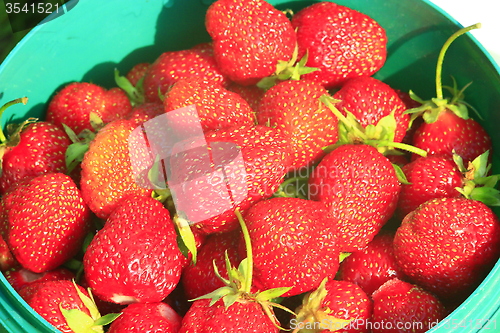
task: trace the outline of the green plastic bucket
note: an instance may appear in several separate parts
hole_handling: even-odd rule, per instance
[[[42,117],[48,100],[62,86],[72,81],[87,81],[110,87],[114,85],[113,70],[117,67],[124,74],[136,63],[153,61],[161,52],[186,48],[209,39],[204,27],[204,14],[211,1],[195,0],[83,0],[68,2],[70,10],[56,18],[50,16],[23,39],[0,66],[0,105],[19,97],[29,96],[29,105],[15,105],[7,110],[3,120],[14,121],[30,117]],[[338,0],[337,2],[365,13],[377,20],[387,31],[389,42],[387,63],[375,76],[404,91],[413,90],[423,98],[434,97],[434,75],[437,53],[446,39],[461,26],[455,20],[426,0]],[[500,144],[500,132],[496,128],[500,122],[500,79],[499,68],[481,45],[468,34],[458,39],[448,51],[443,72],[444,82],[449,82],[450,74],[456,78],[460,86],[473,82],[466,92],[466,100],[476,107],[484,118],[481,122],[492,137],[497,152]],[[489,332],[500,331],[495,322],[500,318],[500,266],[498,262],[486,279],[465,302],[432,330],[436,332]],[[12,333],[29,332],[58,332],[29,307],[0,275],[0,331]],[[269,0],[279,8],[296,10],[314,2],[304,1]],[[494,163],[499,167],[499,157],[495,154]]]

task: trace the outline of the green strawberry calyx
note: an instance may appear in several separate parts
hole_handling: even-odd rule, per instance
[[[489,206],[500,206],[500,191],[495,188],[500,178],[500,174],[490,175],[491,165],[489,162],[489,151],[487,151],[476,158],[465,167],[462,158],[457,154],[453,153],[453,158],[458,168],[464,176],[464,186],[461,188],[457,187],[456,190],[460,192],[465,197],[473,200],[480,201]]]
[[[19,124],[8,124],[6,127],[8,133],[7,137],[0,126],[0,176],[2,171],[2,162],[4,154],[10,149],[18,145],[20,141],[20,135],[24,127],[30,123],[38,121],[38,118],[29,118]],[[17,104],[21,104],[26,105],[28,101],[28,97],[22,97],[8,102],[1,107],[0,108],[0,119],[6,109],[12,106]]]
[[[450,45],[460,36],[474,29],[477,29],[481,27],[481,23],[476,23],[476,24],[463,28],[457,31],[448,38],[441,49],[438,57],[436,69],[436,97],[426,101],[417,96],[413,91],[409,92],[411,98],[421,104],[419,107],[413,108],[405,111],[406,114],[411,114],[411,118],[410,123],[421,115],[426,123],[433,123],[438,119],[440,114],[448,110],[454,113],[459,117],[464,119],[468,119],[468,107],[477,112],[473,107],[464,101],[463,95],[464,91],[471,83],[467,84],[463,89],[458,89],[455,79],[453,79],[453,87],[443,87],[442,82],[442,70],[444,57]],[[453,96],[451,99],[445,98],[444,99],[443,88],[450,90]]]
[[[226,268],[228,275],[228,279],[223,278],[214,262],[214,269],[217,276],[220,280],[224,282],[224,286],[210,293],[191,300],[210,299],[210,306],[214,305],[217,301],[221,300],[227,309],[236,302],[243,303],[257,302],[260,305],[265,313],[277,328],[283,329],[275,315],[273,309],[274,307],[279,308],[294,315],[296,314],[287,308],[273,301],[292,288],[286,287],[275,288],[263,291],[252,293],[253,265],[253,254],[249,232],[247,227],[238,208],[235,212],[241,227],[245,242],[247,257],[241,261],[237,268],[232,265],[226,251],[225,256]]]
[[[0,117],[1,117],[6,109],[12,106],[17,104],[21,104],[26,105],[28,101],[28,98],[26,97],[22,97],[8,102],[1,107],[0,108]],[[5,134],[1,128],[0,129],[0,143],[3,144],[7,143],[7,138],[5,135]]]
[[[66,321],[67,324],[74,333],[89,333],[104,332],[103,326],[110,324],[113,321],[121,315],[121,313],[111,313],[104,316],[101,316],[94,300],[90,289],[88,289],[89,297],[81,292],[74,281],[72,281],[79,297],[89,312],[90,315],[78,309],[65,309],[62,304],[59,304],[59,308]]]
[[[346,115],[343,114],[333,105],[339,101],[327,94],[320,97],[320,101],[326,105],[339,120],[338,135],[339,139],[335,144],[325,147],[324,151],[329,152],[341,145],[346,144],[366,144],[374,146],[380,152],[385,155],[390,154],[400,154],[398,150],[404,150],[422,156],[426,156],[427,152],[414,146],[394,141],[396,126],[396,120],[394,114],[395,109],[388,115],[382,118],[375,125],[371,124],[363,127],[352,113],[346,110]]]
[[[121,76],[117,68],[116,70],[115,68],[114,73],[115,82],[119,88],[121,88],[127,95],[130,101],[132,106],[143,104],[145,101],[145,96],[143,87],[143,83],[144,77],[143,77],[138,81],[136,86],[133,86],[131,82],[124,76]]]
[[[77,135],[70,127],[65,124],[62,124],[65,131],[72,143],[67,147],[65,155],[65,161],[68,175],[82,162],[84,154],[88,151],[89,146],[90,142],[94,139],[95,133],[90,130],[85,129]],[[91,113],[91,119],[93,117]]]
[[[326,287],[327,279],[326,277],[315,291],[309,293],[304,296],[302,305],[298,309],[298,313],[294,321],[293,333],[301,332],[302,333],[317,333],[326,331],[339,331],[346,327],[352,321],[335,317],[331,315],[331,309],[322,305],[328,293]]]
[[[299,61],[298,58],[298,45],[296,45],[293,52],[291,59],[288,61],[280,60],[276,66],[276,69],[274,74],[268,77],[264,78],[257,83],[257,86],[265,90],[269,89],[280,81],[293,80],[300,80],[301,76],[318,70],[318,68],[311,67],[307,67],[306,64],[308,60],[308,56],[307,52]]]
[[[190,252],[192,256],[191,262],[196,265],[197,259],[197,251],[196,240],[193,232],[190,226],[188,219],[183,216],[182,211],[180,214],[178,213],[174,215],[173,221],[176,228],[177,236],[177,240],[181,253],[187,258]]]

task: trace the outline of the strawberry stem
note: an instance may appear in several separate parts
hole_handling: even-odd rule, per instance
[[[325,94],[320,97],[320,101],[324,103],[341,122],[352,131],[354,135],[364,140],[368,139],[367,138],[366,134],[357,127],[352,124],[334,105],[331,101],[335,101],[335,99],[329,95]]]
[[[243,291],[250,294],[253,277],[253,252],[252,248],[250,235],[247,227],[239,209],[235,209],[235,213],[238,219],[243,235],[245,243],[247,258],[246,264],[247,262],[245,281],[245,287]]]
[[[481,27],[481,23],[476,23],[476,24],[463,28],[459,30],[449,37],[443,46],[439,54],[437,63],[436,72],[436,97],[439,99],[443,99],[442,75],[442,67],[445,55],[449,47],[453,42],[456,39],[460,36],[474,29],[477,29]]]
[[[368,140],[364,142],[375,147],[376,147],[380,146],[394,148],[403,150],[416,154],[420,156],[425,157],[427,156],[427,152],[424,150],[407,144],[385,140]]]
[[[28,98],[26,97],[21,97],[23,98],[19,98],[6,103],[0,109],[0,117],[1,117],[6,109],[11,106],[17,104],[21,103],[25,105],[27,104],[28,100]],[[0,128],[0,141],[1,143],[5,143],[7,140],[7,139],[1,127]]]

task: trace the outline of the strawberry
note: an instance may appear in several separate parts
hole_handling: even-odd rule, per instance
[[[228,80],[224,74],[222,74],[215,61],[210,44],[196,45],[190,49],[166,52],[160,55],[151,65],[144,76],[143,85],[146,101],[155,102],[160,102],[164,95],[174,83],[181,79],[193,77],[197,77],[217,83],[223,86],[227,85]]]
[[[402,217],[414,210],[421,204],[433,198],[448,197],[460,197],[461,193],[455,189],[463,186],[463,176],[452,158],[447,155],[430,155],[426,157],[420,157],[401,168],[405,174],[409,184],[402,184],[398,207],[398,214]]]
[[[82,197],[81,193],[70,177],[60,173],[49,173],[26,180],[14,187],[3,196],[1,201],[2,211],[0,225],[5,239],[17,261],[24,267],[36,273],[40,273],[54,269],[75,255],[81,247],[84,238],[89,230],[89,222],[90,212]]]
[[[243,215],[245,220],[253,246],[252,247],[254,266],[254,283],[257,288],[263,290],[279,287],[287,287],[291,288],[282,296],[291,296],[300,294],[317,288],[325,277],[334,278],[338,268],[339,260],[339,252],[335,230],[331,228],[327,219],[328,212],[321,202],[314,202],[298,198],[274,198],[257,202]],[[243,257],[244,248],[240,247],[240,256]]]
[[[35,283],[46,281],[71,280],[75,278],[75,274],[67,269],[63,268],[57,268],[53,270],[41,273],[36,273],[32,272],[25,268],[17,267],[4,272],[5,278],[14,289],[19,292],[23,288],[28,285]]]
[[[338,147],[326,155],[313,171],[309,181],[309,194],[312,199],[323,202],[327,206],[331,223],[337,225],[339,229],[339,245],[341,251],[349,252],[363,249],[374,237],[393,214],[396,207],[400,190],[400,184],[395,171],[390,161],[373,147],[368,145],[358,145],[346,144]]]
[[[399,268],[414,282],[446,300],[461,299],[476,287],[496,261],[500,254],[500,225],[497,217],[493,213],[490,208],[481,202],[465,198],[436,198],[428,201],[406,216],[397,230],[394,240],[394,252]]]
[[[301,306],[296,311],[298,316],[290,321],[293,332],[334,332],[350,333],[359,332],[369,332],[368,323],[371,317],[372,311],[372,302],[365,292],[357,285],[350,282],[325,279],[321,284],[318,289],[305,295]]]
[[[385,31],[377,22],[365,14],[344,6],[331,2],[322,1],[311,5],[297,12],[293,17],[291,22],[297,33],[297,40],[300,59],[307,53],[308,59],[306,66],[320,69],[302,77],[304,78],[314,80],[324,85],[327,89],[340,86],[348,79],[357,76],[370,76],[379,70],[385,62],[387,38]]]
[[[267,127],[259,126],[236,126],[207,133],[204,137],[197,137],[184,143],[180,143],[174,147],[169,165],[170,174],[167,174],[169,188],[173,194],[177,212],[182,214],[194,228],[206,233],[221,232],[237,229],[237,220],[234,212],[237,207],[244,212],[252,203],[271,196],[278,188],[291,164],[290,152],[287,146],[287,140],[277,130]]]
[[[393,278],[403,278],[404,276],[402,272],[397,265],[394,255],[393,244],[394,235],[392,232],[380,231],[364,249],[354,252],[342,261],[340,265],[337,277],[338,279],[355,283],[360,286],[363,291],[369,296],[384,283]]]
[[[16,184],[24,178],[33,177],[43,174],[53,172],[66,172],[65,157],[66,150],[70,143],[69,139],[65,132],[57,126],[47,122],[36,122],[35,118],[30,118],[19,124],[10,124],[6,127],[9,131],[7,138],[2,129],[0,129],[0,194],[5,193],[11,185]],[[29,100],[25,97],[8,102],[0,108],[0,117],[8,107],[21,103],[26,104]]]
[[[117,120],[108,124],[99,131],[91,142],[81,164],[81,182],[82,196],[89,207],[99,218],[106,219],[116,207],[121,199],[132,194],[146,196],[150,196],[151,192],[137,177],[134,171],[132,163],[143,165],[150,167],[153,162],[149,149],[143,144],[142,133],[132,135],[136,124],[131,120]]]
[[[144,103],[133,107],[132,112],[128,115],[127,119],[132,120],[135,124],[137,126],[144,124],[147,121],[163,114],[164,114],[164,109],[163,104],[159,103],[150,102],[148,103]]]
[[[182,324],[179,333],[225,332],[236,332],[240,331],[260,333],[262,332],[271,333],[278,333],[279,329],[274,324],[268,317],[259,303],[255,302],[236,302],[227,308],[221,299],[211,306],[209,300],[202,299],[194,301],[192,305],[182,320]]]
[[[36,312],[62,333],[104,332],[103,327],[116,317],[113,315],[101,317],[99,312],[87,291],[73,282],[68,280],[58,280],[33,283],[20,290],[19,294]]]
[[[459,30],[447,39],[439,54],[436,72],[436,97],[426,101],[421,99],[412,92],[410,94],[421,106],[406,111],[412,114],[412,119],[422,116],[424,121],[415,131],[412,140],[413,145],[426,151],[430,154],[446,154],[451,156],[456,152],[466,163],[471,161],[492,148],[492,140],[481,124],[469,117],[468,110],[469,104],[463,101],[465,88],[459,90],[455,79],[453,87],[448,87],[453,93],[452,98],[444,98],[441,75],[445,52],[454,40],[472,29],[479,28],[481,24],[476,24]]]
[[[257,119],[260,124],[276,128],[289,138],[293,157],[293,169],[310,166],[321,159],[324,154],[322,148],[335,143],[338,139],[337,132],[337,119],[332,113],[318,98],[329,92],[317,82],[305,80],[290,80],[281,82],[268,90],[261,100],[257,113]]]
[[[240,125],[252,125],[254,122],[254,115],[253,111],[246,101],[239,95],[224,88],[217,83],[196,77],[185,79],[181,79],[174,84],[165,96],[164,103],[165,110],[168,114],[170,124],[178,135],[183,138],[200,134],[200,124],[202,130],[206,131]],[[197,115],[186,114],[180,110],[178,110],[193,105],[195,106]]]
[[[492,142],[490,136],[478,122],[471,118],[465,119],[449,110],[443,110],[434,122],[424,122],[414,132],[412,144],[417,147],[426,151],[430,154],[444,154],[451,156],[455,153],[462,157],[466,161],[471,161],[485,152],[492,149]]]
[[[181,254],[176,241],[176,233],[170,217],[169,211],[158,201],[150,197],[138,196],[130,196],[123,199],[106,221],[103,229],[99,230],[89,245],[83,259],[86,281],[98,297],[105,301],[121,304],[126,304],[138,302],[158,302],[164,299],[175,287],[179,281],[182,265]]]
[[[225,263],[225,255],[226,251],[232,265],[236,265],[239,263],[238,248],[240,238],[239,233],[241,231],[237,230],[232,232],[220,233],[209,235],[202,245],[198,252],[196,264],[192,264],[186,267],[183,271],[181,279],[187,299],[193,299],[209,293],[224,285],[214,272],[214,264],[218,267],[224,267]],[[225,278],[229,278],[223,270],[220,275]],[[198,283],[203,279],[204,283]]]
[[[131,105],[125,92],[118,88],[114,88],[107,90],[93,83],[81,82],[72,82],[55,94],[49,102],[46,114],[46,120],[60,126],[64,124],[73,130],[77,134],[86,129],[93,130],[90,119],[92,113],[98,116],[104,123],[123,118],[131,112]]]
[[[0,271],[5,273],[6,272],[18,266],[18,264],[16,260],[12,254],[7,244],[2,236],[0,234]]]
[[[263,0],[217,0],[207,10],[205,18],[205,26],[212,39],[215,59],[222,73],[226,75],[230,80],[243,85],[250,85],[255,84],[264,78],[272,75],[276,70],[279,61],[287,61],[291,59],[296,45],[296,34],[289,20],[284,13],[276,9],[270,4]]]
[[[254,111],[257,111],[259,103],[263,96],[265,92],[265,90],[255,85],[246,86],[242,85],[232,82],[225,88],[235,93],[236,93],[244,99]]]
[[[54,124],[47,122],[32,122],[25,126],[19,125],[18,131],[9,137],[9,141],[5,143],[2,161],[2,173],[0,177],[0,193],[5,193],[11,186],[15,185],[25,178],[32,178],[44,174],[56,172],[66,173],[65,154],[66,150],[71,142],[69,138],[63,130]]]
[[[394,134],[394,142],[401,142],[405,136],[409,123],[410,117],[405,113],[406,107],[396,91],[387,84],[379,80],[369,76],[359,76],[346,81],[338,91],[332,97],[340,101],[334,105],[345,115],[348,110],[360,123],[364,128],[368,125],[375,125],[383,118],[392,114],[396,121],[396,126]]]
[[[247,256],[242,260],[237,268],[231,265],[228,255],[226,253],[226,267],[228,279],[220,278],[224,282],[224,286],[208,294],[197,298],[184,316],[180,332],[236,332],[240,331],[261,332],[279,332],[280,324],[273,311],[274,306],[292,312],[286,308],[274,303],[270,300],[281,296],[291,288],[285,287],[280,287],[259,292],[254,292],[253,271],[252,241],[241,213],[237,209],[235,213],[241,228]],[[215,266],[217,273],[219,269]]]
[[[434,295],[415,285],[395,278],[385,283],[372,294],[373,304],[372,329],[372,333],[421,332],[426,332],[429,330],[445,317],[446,311],[443,305]]]
[[[138,84],[140,80],[144,78],[145,75],[151,64],[143,62],[144,63],[138,63],[135,65],[127,72],[126,77],[129,81],[134,87]]]
[[[182,319],[168,304],[161,302],[155,303],[143,303],[131,304],[126,307],[118,318],[112,322],[107,332],[110,333],[123,333],[121,332],[138,333],[146,332],[153,333],[178,333]]]

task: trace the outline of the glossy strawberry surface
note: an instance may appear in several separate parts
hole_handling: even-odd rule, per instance
[[[380,230],[395,211],[400,191],[400,183],[390,161],[373,147],[366,145],[347,145],[340,146],[325,156],[312,173],[309,182],[309,194],[311,199],[323,202],[328,207],[330,222],[339,228],[339,242],[342,251],[348,252],[364,248]]]
[[[292,19],[292,23],[297,32],[297,41],[299,49],[299,59],[307,53],[308,57],[307,66],[316,68],[320,70],[304,75],[304,78],[316,80],[328,88],[341,86],[349,78],[364,75],[370,76],[380,69],[385,62],[387,38],[385,31],[375,20],[360,12],[333,2],[322,1],[306,7],[296,13]]]
[[[90,120],[90,114],[95,113],[105,123],[124,118],[131,110],[131,104],[125,92],[116,87],[108,90],[96,84],[85,82],[72,82],[64,87],[53,96],[48,105],[46,116],[46,120],[60,126],[64,124],[71,128],[74,132],[78,134],[84,129],[93,130]]]
[[[281,82],[268,90],[261,99],[257,113],[257,119],[260,124],[276,128],[280,131],[289,139],[292,152],[294,169],[309,166],[319,161],[324,155],[322,148],[335,143],[338,139],[337,126],[338,121],[334,114],[318,99],[329,92],[322,86],[314,81],[302,80],[296,81],[290,80]]]
[[[287,287],[292,288],[282,296],[292,296],[316,289],[325,277],[334,278],[338,268],[339,258],[339,247],[337,243],[336,231],[326,218],[328,212],[322,203],[295,198],[273,198],[255,203],[244,216],[249,232],[252,243],[254,266],[254,283],[260,290],[264,290],[280,287]],[[240,256],[245,257],[245,250],[241,241]]]
[[[214,56],[221,71],[233,81],[245,85],[255,84],[263,78],[270,76],[275,72],[278,61],[289,61],[296,45],[296,35],[290,22],[284,13],[276,9],[270,4],[263,0],[220,0],[213,3],[207,10],[205,21],[206,28],[213,41]]]
[[[36,273],[40,273],[54,269],[77,254],[89,229],[90,210],[85,203],[79,190],[71,178],[61,173],[48,173],[22,182],[4,195],[1,201],[1,209],[2,213],[0,223],[3,236],[16,259],[22,266]]]
[[[32,178],[39,175],[52,172],[66,172],[65,154],[67,148],[71,142],[69,138],[66,134],[60,127],[48,122],[35,122],[25,126],[19,135],[18,142],[15,146],[7,147],[2,159],[2,172],[0,178],[0,193],[5,193],[11,185],[15,185],[25,178]]]
[[[158,302],[164,299],[175,287],[179,281],[183,262],[180,258],[181,254],[176,241],[176,233],[168,211],[162,204],[153,198],[132,196],[125,199],[121,203],[107,220],[105,226],[96,234],[85,253],[84,260],[84,267],[86,280],[96,295],[103,300],[120,304],[126,304],[140,302]]]
[[[500,252],[499,240],[500,236],[500,223],[489,207],[480,202],[463,198],[436,198],[428,201],[411,213],[407,215],[398,229],[394,241],[394,252],[398,265],[411,280],[432,292],[447,299],[460,298],[477,285],[497,259]]]

